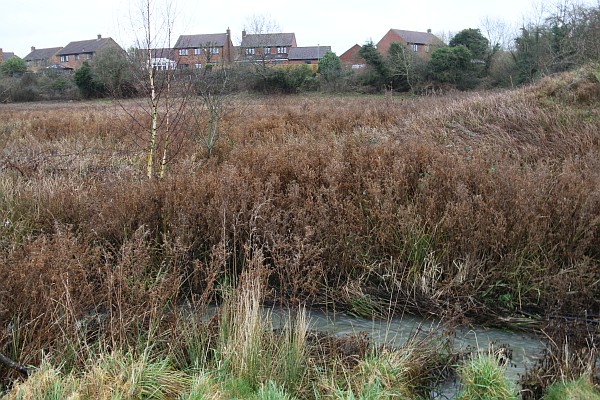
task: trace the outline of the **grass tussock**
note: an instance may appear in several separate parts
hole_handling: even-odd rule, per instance
[[[600,399],[600,393],[597,388],[592,385],[589,380],[583,377],[575,381],[561,383],[557,383],[551,386],[544,397],[545,400],[560,400],[564,399],[575,400],[596,400]]]
[[[476,355],[459,367],[458,372],[461,384],[457,399],[464,400],[489,400],[493,399],[502,400],[517,400],[517,395],[515,389],[505,376],[505,366],[499,364],[498,359],[492,354],[486,355]]]
[[[594,102],[599,83],[594,74],[584,71],[549,78],[527,89],[418,98],[366,97],[239,97],[234,105],[240,112],[225,115],[222,135],[209,158],[189,115],[182,117],[173,132],[167,175],[162,179],[145,179],[146,116],[133,102],[9,104],[0,109],[0,308],[0,352],[25,365],[40,365],[45,357],[51,365],[62,365],[65,372],[83,368],[101,345],[108,351],[139,357],[150,340],[158,353],[169,354],[178,369],[215,358],[215,349],[229,370],[254,391],[269,380],[288,391],[304,372],[296,365],[307,356],[296,348],[304,339],[300,331],[284,341],[260,334],[265,319],[256,313],[256,299],[243,297],[232,302],[248,320],[234,324],[225,311],[218,325],[230,336],[207,329],[193,339],[183,337],[195,327],[180,308],[204,309],[209,302],[228,302],[225,287],[243,281],[244,270],[261,270],[261,301],[336,307],[364,316],[380,316],[407,310],[520,327],[540,326],[546,316],[585,321],[586,329],[596,327],[600,308],[600,112]],[[288,357],[287,372],[275,374],[265,360],[278,358]],[[230,353],[233,342],[244,355],[237,365]],[[16,372],[1,368],[3,382],[14,380]],[[168,338],[180,338],[187,346],[176,348]],[[141,125],[127,117],[134,114]],[[206,343],[209,349],[192,343]]]

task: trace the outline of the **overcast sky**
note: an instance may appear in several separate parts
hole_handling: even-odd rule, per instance
[[[175,42],[178,34],[220,33],[230,27],[234,44],[239,44],[242,29],[252,15],[268,15],[271,20],[276,21],[282,32],[295,32],[298,46],[329,45],[339,55],[355,44],[363,44],[370,40],[377,42],[390,28],[421,31],[431,29],[434,34],[453,32],[466,28],[478,28],[485,17],[517,25],[534,15],[542,2],[538,0],[394,0],[302,0],[291,2],[276,0],[214,0],[210,1],[192,0],[171,0],[178,12],[175,24]],[[70,41],[93,39],[99,34],[105,37],[113,37],[124,49],[132,46],[136,31],[131,24],[131,10],[135,10],[138,0],[0,0],[0,48],[7,52],[14,52],[21,57],[28,55],[31,46],[42,48],[66,46]],[[581,2],[595,4],[595,0]],[[152,0],[160,3],[166,0]]]

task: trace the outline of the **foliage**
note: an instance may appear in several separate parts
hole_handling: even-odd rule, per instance
[[[431,57],[430,65],[432,77],[439,82],[454,84],[461,88],[473,87],[473,69],[471,61],[472,57],[470,50],[463,46],[440,48],[433,51]]]
[[[369,42],[363,45],[359,51],[360,56],[364,59],[367,65],[367,70],[363,72],[364,85],[373,87],[377,91],[381,90],[390,83],[390,73],[387,65],[381,53],[378,51],[373,42]]]
[[[336,91],[338,86],[338,82],[341,78],[342,72],[341,62],[339,57],[333,52],[328,51],[319,59],[318,70],[319,76],[324,80],[324,84],[328,86],[331,90]]]
[[[27,71],[27,67],[24,60],[17,56],[14,56],[0,64],[0,73],[6,76],[10,77],[17,76],[23,74]]]
[[[463,46],[467,48],[471,53],[473,59],[485,61],[487,60],[490,53],[489,42],[487,38],[483,35],[479,29],[468,28],[460,31],[450,40],[449,45],[450,47]]]
[[[82,97],[89,99],[90,98],[100,97],[104,96],[105,92],[105,85],[97,80],[95,75],[87,62],[88,61],[84,61],[81,67],[75,71],[74,76],[74,81],[81,93]]]
[[[554,11],[542,16],[540,22],[531,22],[522,26],[520,35],[515,39],[516,49],[513,55],[519,68],[520,76],[520,82],[529,82],[545,74],[564,71],[583,65],[587,62],[597,60],[600,56],[600,8],[592,5],[588,6],[580,5],[570,2],[566,2],[558,6]]]
[[[99,87],[103,87],[105,91],[115,97],[130,97],[136,94],[133,77],[132,66],[128,59],[126,54],[120,48],[110,47],[106,47],[99,50],[95,56],[91,68],[91,72],[93,76],[93,80],[96,81]]]
[[[294,65],[287,67],[274,67],[268,70],[265,74],[265,90],[269,93],[287,93],[285,94],[297,93],[301,91],[314,90],[316,81],[313,75],[313,72],[309,66],[303,64],[301,65]]]

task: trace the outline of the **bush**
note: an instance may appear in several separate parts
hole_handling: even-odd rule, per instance
[[[314,90],[318,89],[318,82],[313,76],[311,68],[306,65],[296,65],[298,66],[279,67],[275,67],[267,71],[265,79],[266,91],[269,93],[286,93],[288,94]]]

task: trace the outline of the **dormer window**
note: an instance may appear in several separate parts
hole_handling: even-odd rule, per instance
[[[67,55],[64,55],[60,56],[60,61],[63,62],[68,62],[69,60],[69,56]]]
[[[280,54],[286,54],[287,52],[287,48],[285,47],[277,47],[277,53]]]
[[[179,51],[179,55],[182,56],[187,56],[188,54],[188,49],[180,49]]]
[[[247,48],[246,51],[246,55],[255,55],[255,48]]]

